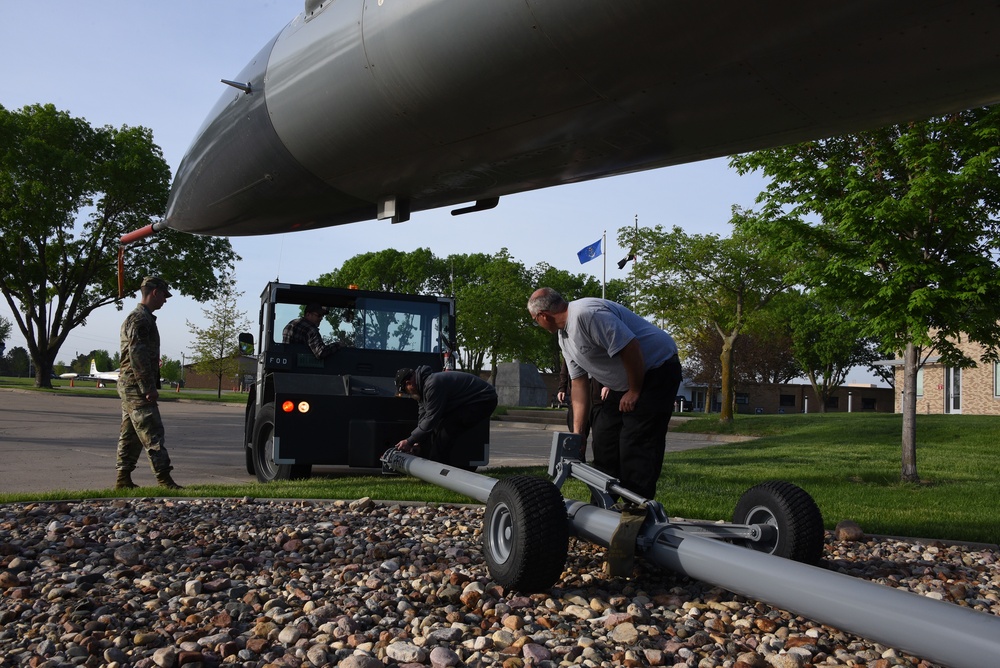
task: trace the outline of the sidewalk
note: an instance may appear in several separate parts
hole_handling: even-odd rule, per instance
[[[513,466],[548,466],[553,433],[569,431],[566,425],[565,411],[508,411],[507,419],[491,422],[490,467]],[[666,452],[674,452],[709,447],[720,444],[754,440],[754,437],[734,435],[714,434],[679,433],[670,431],[667,435]],[[693,418],[677,416],[671,420],[671,425],[686,421]]]

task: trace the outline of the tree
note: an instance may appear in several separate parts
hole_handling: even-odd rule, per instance
[[[6,348],[6,343],[10,335],[12,327],[12,323],[1,315],[0,318],[0,357],[2,357]]]
[[[784,328],[771,313],[772,309],[768,308],[758,314],[733,343],[731,356],[733,360],[732,376],[734,389],[751,385],[773,385],[787,383],[802,374],[791,353],[791,341]],[[678,332],[676,338],[684,363],[684,377],[694,383],[707,386],[704,412],[711,412],[713,391],[721,385],[722,368],[721,363],[724,342],[713,326],[706,325],[703,329],[695,331],[689,330]]]
[[[791,351],[811,385],[819,403],[818,412],[825,412],[828,400],[845,381],[852,367],[868,365],[875,361],[877,353],[872,341],[863,336],[861,323],[857,320],[851,307],[851,299],[834,293],[827,288],[815,288],[807,292],[791,291],[782,296],[777,312],[786,326],[791,342]]]
[[[239,373],[239,358],[238,333],[249,330],[250,322],[245,313],[237,310],[237,303],[243,292],[237,291],[234,276],[230,273],[223,276],[221,286],[215,298],[202,311],[208,323],[208,327],[200,328],[187,320],[187,325],[194,338],[192,359],[194,368],[200,373],[216,376],[218,383],[216,396],[221,397],[223,378],[235,378]]]
[[[95,349],[86,353],[77,355],[70,363],[70,370],[81,375],[85,375],[90,373],[90,366],[91,360],[95,361],[99,370],[106,371],[117,369],[120,365],[120,352],[116,351],[113,356],[107,350],[101,349]]]
[[[161,356],[160,371],[161,377],[166,380],[172,382],[177,382],[181,380],[182,376],[181,368],[182,364],[180,360],[175,360],[165,355]]]
[[[760,199],[775,216],[759,220],[756,231],[779,247],[792,250],[803,261],[794,279],[809,287],[823,286],[857,300],[856,316],[864,333],[888,349],[902,352],[904,364],[901,478],[905,481],[919,481],[916,463],[916,377],[919,366],[934,351],[947,366],[964,367],[975,365],[955,344],[963,339],[983,345],[982,363],[996,359],[1000,335],[1000,220],[1000,107],[979,108],[911,123],[732,157],[731,162],[741,173],[759,169],[772,180]],[[789,214],[776,223],[778,210]]]
[[[493,256],[478,254],[464,258],[449,256],[448,261],[460,261],[469,272],[456,276],[455,285],[458,343],[463,355],[463,367],[477,374],[481,373],[487,359],[491,362],[490,382],[495,384],[498,363],[521,359],[523,354],[532,348],[535,335],[526,307],[527,297],[530,293],[530,276],[524,265],[512,259],[507,249],[503,248]]]
[[[633,275],[638,285],[638,307],[643,314],[655,316],[678,330],[700,331],[710,327],[722,341],[720,360],[722,399],[721,421],[732,422],[735,397],[733,370],[733,345],[753,315],[765,307],[773,297],[788,288],[785,278],[787,264],[779,255],[763,246],[756,237],[743,231],[746,222],[757,216],[733,206],[733,235],[727,238],[716,235],[689,235],[677,226],[667,233],[659,226],[652,228],[622,228],[619,233],[619,245],[633,248],[644,261],[634,264]]]
[[[31,105],[15,113],[0,106],[0,288],[25,339],[35,367],[35,386],[50,387],[51,367],[70,330],[81,325],[94,310],[112,302],[122,307],[117,285],[117,257],[120,235],[147,225],[164,214],[168,194],[169,170],[147,127],[93,128],[83,119],[74,118],[50,105]],[[139,243],[125,255],[123,282],[127,292],[134,293],[145,275],[160,275],[169,282],[173,290],[203,300],[219,287],[218,269],[230,266],[237,259],[228,240],[166,230]]]
[[[608,281],[604,287],[605,298],[618,303],[632,310],[634,308],[636,300],[636,294],[635,287],[625,280],[615,278]],[[599,293],[587,296],[601,296]],[[597,279],[593,279],[595,283]]]
[[[410,252],[388,249],[356,255],[346,260],[341,267],[321,276],[311,283],[320,286],[348,288],[353,285],[361,289],[408,294],[445,294],[447,287],[447,278],[444,261],[436,258],[428,248],[420,248]]]
[[[27,376],[30,365],[30,358],[27,351],[22,346],[14,346],[7,354],[7,364],[9,373],[15,377],[19,377]]]

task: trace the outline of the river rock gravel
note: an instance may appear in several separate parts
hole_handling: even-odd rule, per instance
[[[372,502],[148,498],[0,505],[0,667],[127,666],[147,668],[339,666],[343,668],[485,666],[684,666],[694,668],[806,668],[810,666],[930,666],[934,664],[638,561],[634,579],[604,577],[602,548],[572,538],[564,576],[552,590],[529,595],[506,591],[491,580],[480,549],[482,508],[478,506],[430,506]],[[1000,566],[995,550],[891,540],[836,541],[828,534],[824,567],[1000,616]]]

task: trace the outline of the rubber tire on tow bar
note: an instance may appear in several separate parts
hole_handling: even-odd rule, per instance
[[[254,469],[259,482],[267,483],[276,480],[287,480],[307,478],[311,475],[311,465],[296,465],[276,464],[273,459],[274,451],[273,437],[274,433],[275,409],[274,402],[262,406],[260,412],[255,419],[252,445]]]
[[[782,481],[768,481],[750,488],[741,496],[734,511],[733,522],[737,524],[765,524],[777,528],[776,540],[763,542],[745,541],[733,541],[741,546],[812,565],[819,562],[823,553],[824,527],[821,512],[810,495],[804,490],[794,484]]]
[[[525,592],[534,592],[550,588],[562,575],[568,552],[569,527],[564,499],[556,486],[548,480],[527,476],[511,476],[496,483],[490,492],[485,509],[483,546],[486,561],[492,578],[505,588]]]

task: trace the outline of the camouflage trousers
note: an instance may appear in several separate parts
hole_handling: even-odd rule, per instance
[[[154,473],[166,473],[172,470],[169,456],[165,447],[165,432],[157,404],[147,403],[135,388],[120,388],[119,393],[122,399],[122,418],[117,450],[116,470],[129,473],[135,469],[141,451],[145,449],[149,458],[151,468]]]

